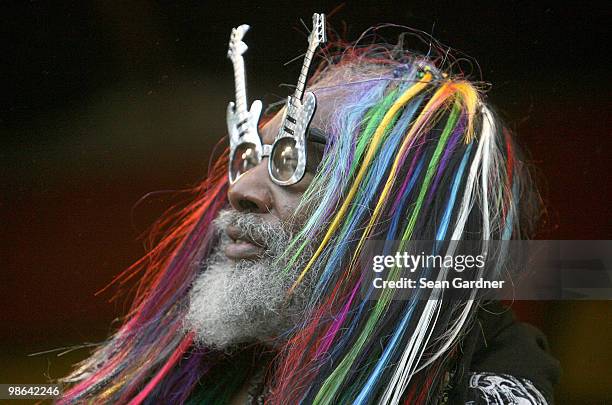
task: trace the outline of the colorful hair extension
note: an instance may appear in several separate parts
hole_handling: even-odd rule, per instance
[[[190,360],[176,365],[190,347],[190,337],[184,335],[181,329],[186,303],[186,293],[195,275],[194,263],[204,257],[214,241],[209,225],[226,201],[226,157],[224,156],[213,168],[208,179],[193,191],[197,196],[186,208],[160,221],[154,230],[171,229],[166,237],[162,239],[152,251],[115,279],[115,283],[124,284],[144,270],[132,308],[125,322],[110,340],[101,347],[64,381],[75,384],[58,403],[86,402],[99,403],[125,403],[132,400],[140,404],[150,392],[156,391],[159,398],[162,379],[169,374],[180,373],[184,377],[171,393],[176,397],[186,399],[195,384],[206,369],[199,360],[205,353],[195,353]]]
[[[425,401],[434,398],[439,386],[439,376],[451,359],[455,345],[474,317],[478,291],[471,291],[464,297],[444,298],[443,290],[435,289],[427,296],[422,292],[407,299],[398,299],[393,291],[386,290],[374,301],[372,287],[364,286],[360,271],[361,263],[366,263],[363,247],[368,240],[377,239],[402,241],[439,240],[433,252],[451,255],[464,247],[463,240],[480,240],[480,254],[490,254],[488,240],[520,237],[513,226],[518,197],[515,193],[522,177],[513,176],[515,161],[507,138],[502,137],[502,130],[474,86],[462,79],[433,77],[434,67],[416,59],[398,61],[387,70],[387,76],[377,71],[376,84],[370,91],[382,94],[374,104],[368,91],[358,91],[362,104],[349,102],[334,113],[335,120],[328,130],[330,142],[319,170],[303,200],[304,206],[317,204],[315,210],[291,246],[291,254],[298,256],[309,240],[320,240],[317,250],[293,288],[316,267],[316,290],[303,323],[297,326],[279,358],[279,366],[272,382],[274,389],[270,403],[399,403],[408,398]],[[323,69],[320,76],[332,75],[349,65],[350,73],[358,76],[360,66],[365,72],[377,63],[374,55],[368,54],[365,62],[357,58]],[[388,280],[399,279],[400,271],[396,268],[389,273]],[[445,280],[449,272],[443,267],[436,280]],[[316,78],[312,88],[325,91],[326,85],[318,87]],[[401,66],[403,73],[399,81],[395,74]],[[364,85],[368,80],[357,78],[355,82]],[[348,150],[352,156],[335,159],[330,157],[344,156]],[[493,274],[499,266],[483,270]],[[360,289],[365,292],[365,298],[358,299]],[[345,83],[346,91],[351,94],[350,83]],[[346,173],[352,174],[346,182]]]

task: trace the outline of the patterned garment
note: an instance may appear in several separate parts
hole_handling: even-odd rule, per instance
[[[471,373],[469,380],[469,386],[471,399],[465,403],[468,405],[548,405],[548,403],[540,391],[535,387],[531,381],[505,374],[483,373]]]

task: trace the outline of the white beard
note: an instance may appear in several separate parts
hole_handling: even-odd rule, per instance
[[[288,272],[282,273],[287,261],[282,255],[291,236],[281,225],[262,225],[254,214],[240,214],[233,210],[221,211],[214,225],[219,229],[224,229],[227,224],[231,223],[251,233],[259,233],[266,242],[266,252],[259,260],[246,260],[234,261],[227,258],[223,252],[223,247],[229,241],[224,233],[220,234],[221,240],[202,267],[192,286],[189,297],[189,306],[184,325],[185,330],[195,332],[197,343],[203,346],[216,349],[226,350],[237,344],[255,342],[264,342],[273,345],[286,332],[296,325],[305,309],[311,286],[307,279],[288,298],[288,291],[299,275],[310,255],[305,251],[300,260],[292,265]]]

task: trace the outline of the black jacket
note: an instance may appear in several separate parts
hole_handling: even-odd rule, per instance
[[[539,330],[530,325],[516,321],[511,310],[497,303],[487,303],[480,308],[474,323],[460,346],[459,360],[455,370],[448,396],[448,404],[513,404],[517,403],[553,404],[553,387],[557,384],[560,374],[559,362],[549,354],[547,340]]]

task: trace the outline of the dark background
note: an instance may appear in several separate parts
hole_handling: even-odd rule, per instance
[[[289,91],[278,83],[295,83],[302,60],[283,66],[302,53],[307,45],[299,17],[309,25],[313,11],[329,12],[341,5],[328,22],[352,41],[371,25],[390,22],[420,29],[478,60],[483,80],[494,84],[487,94],[530,152],[547,208],[540,239],[612,239],[610,212],[610,102],[608,49],[610,12],[605,3],[461,2],[333,2],[303,5],[245,2],[138,1],[124,2],[62,2],[26,1],[3,2],[0,28],[2,32],[0,114],[2,174],[0,223],[2,231],[0,274],[0,383],[35,383],[67,374],[71,363],[87,356],[86,348],[57,357],[56,353],[32,356],[26,354],[103,339],[113,328],[112,321],[126,309],[125,299],[108,303],[113,293],[93,294],[145,252],[140,235],[173,199],[171,191],[194,185],[204,176],[213,143],[225,133],[225,108],[233,96],[232,68],[225,56],[231,27],[249,22],[247,65],[250,100],[264,98],[264,104],[285,98]],[[557,396],[557,403],[603,403],[610,398],[610,353],[612,308],[609,302],[522,302],[514,304],[521,319],[537,324],[547,333],[554,355],[561,360],[564,372]],[[425,53],[427,46],[412,38],[407,45]],[[140,198],[153,191],[165,191],[139,202]],[[386,31],[390,40],[400,31]]]

